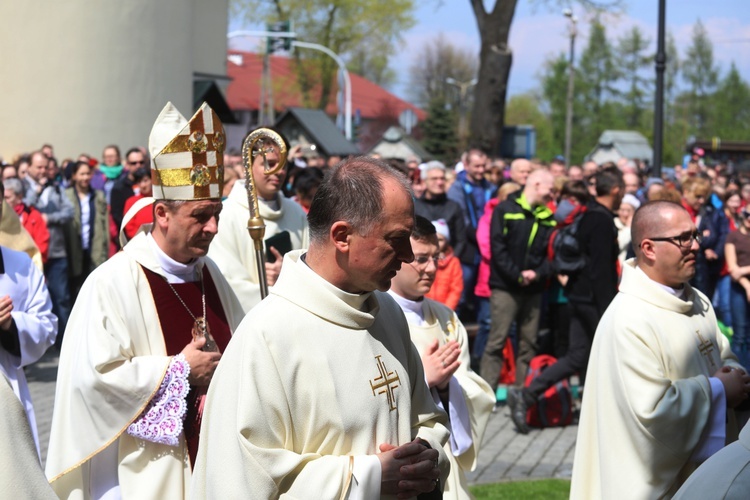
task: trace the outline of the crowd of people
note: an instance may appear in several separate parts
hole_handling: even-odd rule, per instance
[[[472,147],[453,165],[415,159],[306,158],[299,147],[290,148],[287,167],[266,176],[282,159],[272,136],[259,141],[248,160],[267,245],[261,263],[246,229],[250,205],[243,157],[235,150],[226,151],[222,123],[206,104],[188,121],[169,103],[155,121],[148,148],[105,146],[100,161],[87,154],[58,162],[49,144],[2,167],[5,205],[0,230],[17,224],[34,244],[1,251],[6,274],[21,272],[23,287],[0,276],[0,365],[26,415],[38,451],[33,410],[21,367],[37,361],[54,342],[60,357],[46,475],[57,497],[111,498],[236,496],[243,491],[263,499],[282,495],[363,498],[385,495],[470,498],[465,472],[473,470],[500,383],[509,383],[507,401],[517,432],[528,433],[527,412],[549,387],[576,374],[585,382],[572,494],[577,498],[615,498],[628,486],[643,484],[642,497],[674,494],[693,469],[737,435],[733,411],[747,400],[750,327],[750,179],[728,164],[707,162],[697,150],[663,176],[653,177],[644,163],[624,158],[615,163],[566,166],[564,158],[504,161]],[[558,360],[527,384],[529,362],[543,352]],[[616,426],[622,463],[606,446],[609,426]],[[271,288],[268,298],[261,295],[261,279]],[[52,492],[35,483],[37,498]],[[471,340],[464,324],[478,325]]]

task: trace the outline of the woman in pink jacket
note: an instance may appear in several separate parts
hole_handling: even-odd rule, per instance
[[[490,297],[491,293],[489,285],[491,252],[490,233],[490,224],[493,212],[496,206],[503,201],[511,194],[521,189],[521,186],[513,182],[507,182],[500,187],[496,197],[488,201],[485,207],[484,212],[477,225],[477,240],[481,257],[477,277],[477,283],[475,287],[475,294],[477,298],[477,319],[479,326],[472,352],[472,365],[478,365],[482,357],[488,338],[490,327]]]

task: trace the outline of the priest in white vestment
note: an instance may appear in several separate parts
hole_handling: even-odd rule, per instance
[[[30,426],[26,412],[14,391],[10,381],[4,374],[0,373],[0,439],[5,453],[0,454],[0,481],[4,497],[16,500],[53,500],[58,498],[53,491],[46,478],[40,462],[34,435]]]
[[[293,251],[285,256],[280,277],[267,298],[249,312],[238,329],[217,370],[208,395],[201,433],[201,445],[193,479],[193,498],[270,498],[373,499],[434,492],[450,469],[443,448],[448,438],[445,413],[437,408],[426,385],[421,360],[408,335],[408,326],[399,307],[385,291],[401,265],[413,260],[410,239],[414,216],[410,188],[402,175],[381,162],[368,158],[353,158],[340,164],[318,190],[309,213],[311,240],[309,251]]]
[[[436,403],[448,413],[451,436],[444,449],[451,462],[451,471],[445,485],[443,499],[472,499],[465,473],[476,468],[480,447],[486,426],[495,404],[496,398],[489,384],[471,370],[468,338],[466,330],[452,309],[424,296],[430,289],[434,281],[440,254],[435,226],[424,217],[416,216],[411,240],[415,261],[403,266],[391,282],[391,288],[388,292],[402,309],[409,325],[411,338],[422,358],[427,382]]]
[[[169,102],[157,119],[148,142],[153,160],[154,225],[145,232],[138,233],[121,251],[96,269],[85,281],[70,317],[60,358],[46,473],[56,493],[63,499],[182,499],[188,497],[194,456],[197,452],[202,406],[207,388],[221,355],[243,314],[239,302],[214,263],[204,256],[217,229],[223,180],[224,130],[216,114],[205,103],[188,122]]]
[[[595,335],[586,380],[574,461],[571,494],[572,499],[639,499],[671,497],[695,467],[737,436],[733,408],[746,400],[750,391],[750,379],[731,352],[727,339],[720,333],[710,300],[687,283],[695,275],[695,260],[701,237],[687,212],[681,206],[668,202],[651,202],[640,207],[631,223],[636,259],[625,263],[619,292],[602,317]]]
[[[0,246],[0,370],[8,379],[13,390],[25,409],[37,451],[39,444],[34,409],[24,371],[24,367],[38,361],[55,342],[57,331],[57,318],[52,312],[52,303],[45,283],[44,276],[27,254]]]
[[[259,213],[265,224],[264,241],[284,233],[288,234],[289,248],[276,248],[271,244],[268,251],[275,258],[275,262],[265,261],[265,268],[267,286],[274,286],[282,265],[282,255],[278,252],[296,249],[306,249],[309,245],[309,231],[305,212],[297,202],[285,197],[281,191],[286,174],[286,166],[276,173],[267,176],[264,172],[265,162],[271,170],[278,164],[279,156],[272,144],[261,138],[254,149],[252,167],[258,201]],[[258,272],[253,241],[248,233],[247,226],[249,215],[249,202],[244,180],[237,180],[225,202],[219,223],[219,231],[209,250],[209,255],[217,264],[238,297],[244,309],[248,311],[261,301]],[[257,154],[264,147],[264,154]]]

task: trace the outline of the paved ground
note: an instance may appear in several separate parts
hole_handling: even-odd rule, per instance
[[[477,470],[469,474],[469,481],[474,484],[518,480],[548,478],[562,478],[569,479],[571,475],[577,426],[539,430],[533,430],[527,435],[518,434],[509,418],[507,407],[502,406],[497,408],[490,420],[480,455]],[[42,460],[45,461],[54,399],[54,391],[57,368],[57,356],[53,348],[39,362],[27,368],[26,372],[35,409],[42,452]]]

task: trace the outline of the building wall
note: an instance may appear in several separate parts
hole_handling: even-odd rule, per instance
[[[224,74],[226,51],[227,1],[202,2],[216,9],[200,26],[200,36],[195,36],[194,15],[204,9],[194,7],[200,0],[26,0],[0,2],[0,18],[4,21],[0,34],[0,46],[8,48],[0,59],[0,76],[3,82],[0,94],[0,107],[4,124],[0,140],[0,156],[8,160],[17,154],[37,149],[44,143],[52,143],[58,158],[73,157],[84,151],[100,157],[103,147],[111,143],[117,144],[124,150],[135,145],[146,145],[153,122],[165,104],[170,100],[188,117],[192,114],[194,66]],[[210,62],[212,55],[220,52],[218,64]]]

